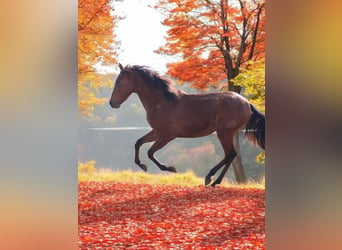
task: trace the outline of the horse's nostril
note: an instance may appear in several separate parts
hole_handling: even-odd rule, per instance
[[[109,103],[112,108],[119,108],[120,106],[118,103],[111,101]]]
[[[116,105],[115,102],[110,101],[109,103],[112,108],[115,108]]]

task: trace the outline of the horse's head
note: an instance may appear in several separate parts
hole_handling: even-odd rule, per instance
[[[132,92],[134,92],[134,82],[136,82],[132,79],[132,75],[129,69],[124,68],[120,63],[119,67],[121,71],[117,78],[115,82],[115,86],[111,96],[110,102],[109,102],[111,107],[114,108],[119,108],[122,103],[129,97]]]

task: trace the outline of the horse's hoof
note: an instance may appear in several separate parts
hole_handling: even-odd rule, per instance
[[[147,172],[147,166],[145,164],[141,164],[139,165],[142,170],[146,172]]]
[[[212,187],[216,187],[214,186],[218,183],[215,183],[215,182],[211,184]]]
[[[171,172],[177,173],[176,168],[172,166],[171,166],[166,169]]]
[[[211,178],[207,176],[205,178],[205,184],[206,186],[211,183]]]

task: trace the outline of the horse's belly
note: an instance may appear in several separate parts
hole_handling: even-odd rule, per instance
[[[190,138],[203,137],[211,134],[215,132],[216,131],[199,131],[195,132],[192,132],[183,134],[181,133],[176,137],[185,138]]]
[[[208,125],[199,126],[198,124],[196,127],[196,124],[193,124],[190,126],[179,127],[177,130],[178,137],[191,138],[196,137],[200,137],[208,135],[216,131],[216,128],[212,126]]]

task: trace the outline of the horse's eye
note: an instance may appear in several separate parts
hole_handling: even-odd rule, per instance
[[[116,80],[115,84],[119,84],[122,83],[122,80],[125,76],[121,74],[122,75],[118,76],[118,78]]]
[[[115,85],[119,85],[121,81],[120,82],[121,78],[117,78],[115,82]]]

